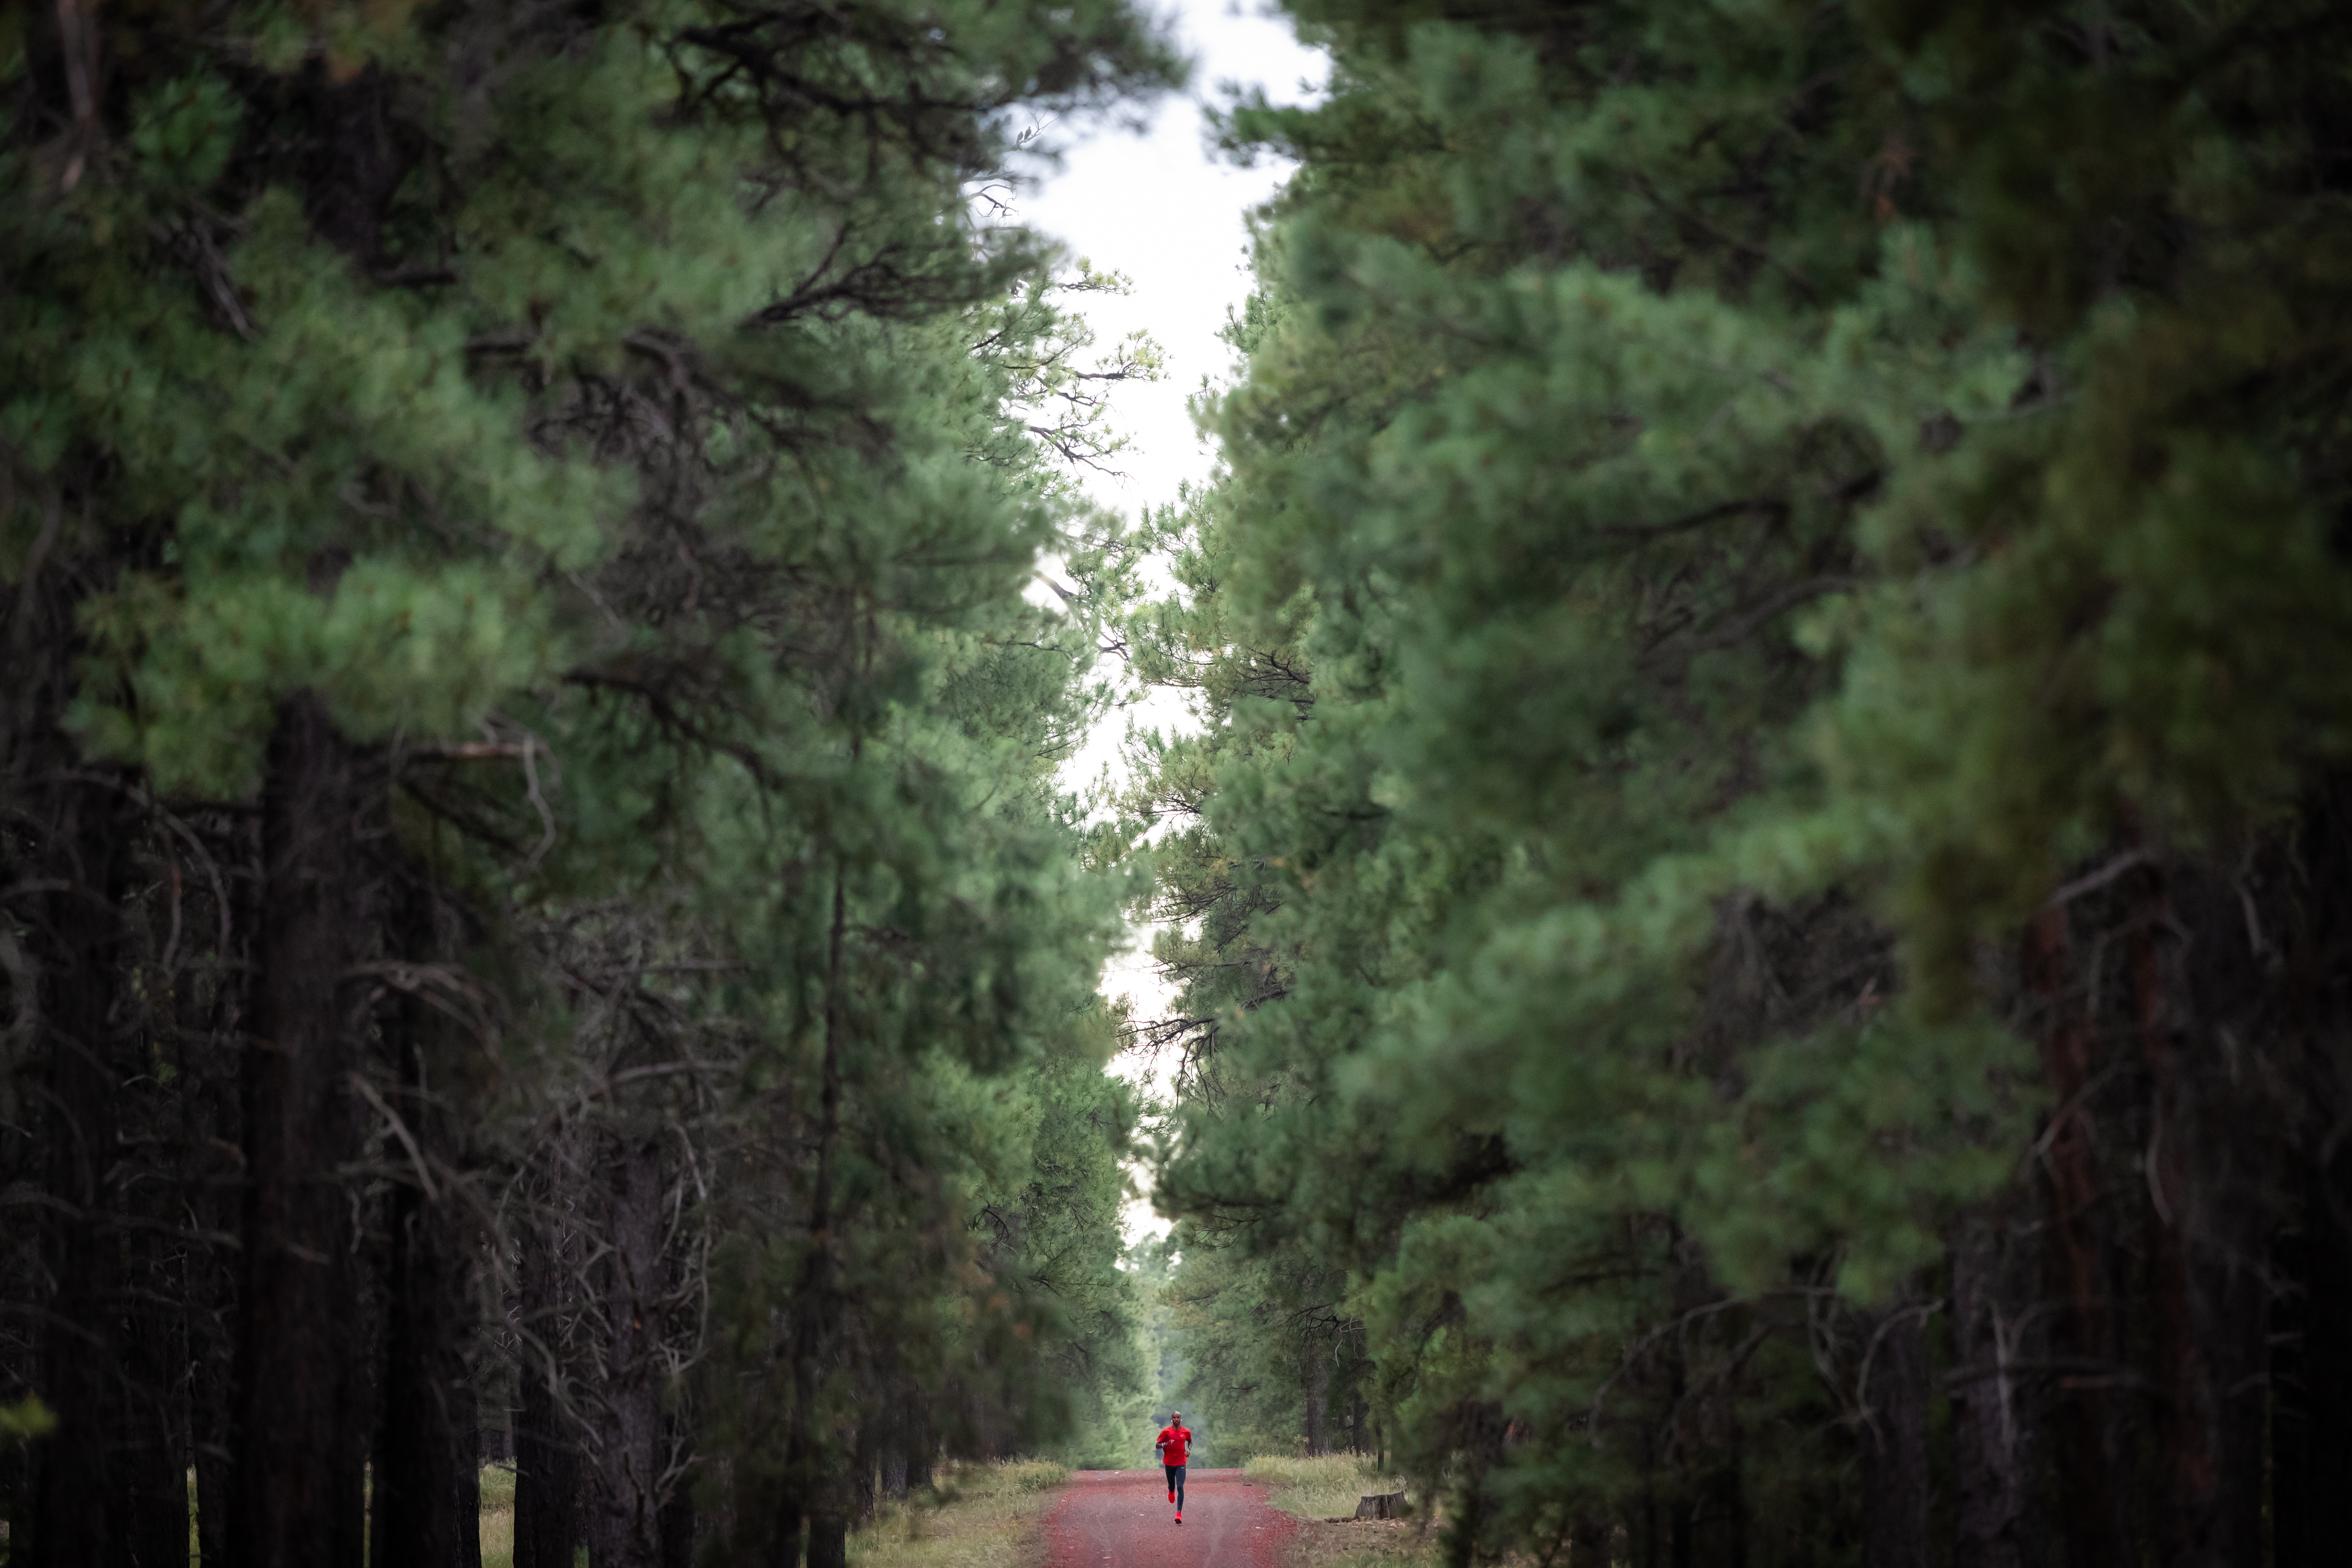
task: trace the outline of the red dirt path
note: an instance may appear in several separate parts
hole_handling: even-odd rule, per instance
[[[1189,1473],[1183,1524],[1176,1525],[1160,1470],[1076,1471],[1058,1497],[1045,1525],[1048,1547],[1045,1568],[1277,1568],[1298,1521],[1266,1505],[1265,1482],[1245,1479],[1238,1469],[1193,1469]]]

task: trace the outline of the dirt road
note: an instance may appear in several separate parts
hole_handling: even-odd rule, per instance
[[[1189,1475],[1183,1524],[1175,1525],[1160,1470],[1076,1471],[1061,1493],[1046,1523],[1048,1547],[1045,1568],[1277,1568],[1298,1521],[1266,1505],[1265,1484],[1244,1479],[1238,1469],[1192,1469]]]

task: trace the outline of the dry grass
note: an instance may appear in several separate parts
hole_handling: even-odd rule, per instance
[[[1300,1517],[1303,1521],[1293,1539],[1286,1568],[1433,1568],[1438,1558],[1437,1534],[1422,1521],[1354,1521],[1351,1517],[1361,1496],[1405,1489],[1402,1477],[1381,1474],[1372,1463],[1355,1455],[1320,1458],[1262,1457],[1246,1462],[1244,1473],[1272,1482],[1268,1500],[1274,1507]]]
[[[941,1468],[932,1494],[885,1506],[873,1524],[850,1537],[847,1554],[852,1568],[1031,1568],[1042,1558],[1044,1520],[1051,1506],[1051,1494],[1068,1479],[1066,1468],[1043,1460]]]
[[[515,1472],[510,1463],[484,1466],[479,1475],[480,1493],[479,1532],[483,1568],[513,1568]]]
[[[1307,1519],[1323,1521],[1338,1516],[1352,1516],[1362,1495],[1402,1491],[1406,1486],[1401,1476],[1382,1475],[1370,1460],[1353,1455],[1335,1455],[1316,1458],[1268,1456],[1249,1459],[1244,1467],[1244,1474],[1274,1483],[1268,1501],[1276,1508]]]
[[[1063,1484],[1069,1472],[1060,1465],[1038,1461],[942,1468],[932,1493],[884,1507],[874,1524],[850,1536],[847,1556],[853,1568],[1032,1568],[1040,1556],[1041,1526],[1050,1502],[1046,1495]],[[483,1568],[512,1568],[515,1479],[511,1466],[491,1465],[481,1471],[480,1539]]]

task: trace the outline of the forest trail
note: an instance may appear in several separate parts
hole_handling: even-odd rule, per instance
[[[1231,1468],[1193,1470],[1188,1480],[1184,1523],[1177,1526],[1158,1469],[1076,1472],[1057,1500],[1046,1524],[1048,1546],[1045,1568],[1276,1568],[1298,1521],[1267,1505],[1265,1484]]]

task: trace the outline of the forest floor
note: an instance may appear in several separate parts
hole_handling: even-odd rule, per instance
[[[1406,1484],[1401,1477],[1382,1474],[1375,1465],[1359,1456],[1339,1455],[1321,1458],[1263,1457],[1248,1461],[1244,1473],[1270,1484],[1269,1504],[1302,1521],[1290,1539],[1284,1568],[1428,1568],[1438,1557],[1435,1521],[1355,1520],[1352,1516],[1361,1496],[1402,1491]]]

